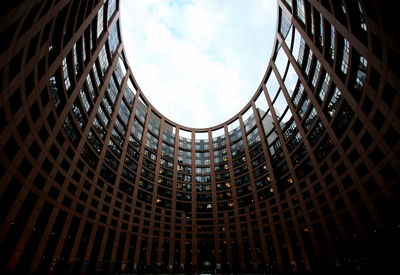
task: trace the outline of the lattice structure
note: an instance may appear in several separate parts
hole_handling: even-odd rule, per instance
[[[305,272],[380,271],[391,270],[399,260],[400,134],[399,38],[391,21],[396,15],[385,1],[349,0],[278,0],[277,30],[273,53],[264,77],[249,103],[236,115],[224,123],[209,128],[195,129],[177,124],[159,113],[146,98],[131,72],[120,33],[118,0],[67,1],[63,0],[10,1],[0,12],[0,269],[0,273],[73,274],[85,273],[190,272],[210,267],[221,272]]]

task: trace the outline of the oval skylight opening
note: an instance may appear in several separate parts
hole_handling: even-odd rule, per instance
[[[202,128],[214,126],[227,120],[243,108],[254,94],[262,79],[271,55],[276,28],[276,0],[228,1],[207,0],[203,1],[176,1],[154,0],[150,1],[134,0],[121,0],[120,5],[121,19],[121,30],[128,60],[134,75],[140,87],[153,106],[164,115],[175,122],[192,128]]]

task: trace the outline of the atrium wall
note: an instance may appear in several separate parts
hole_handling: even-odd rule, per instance
[[[120,32],[118,0],[67,1],[63,0],[22,0],[9,2],[0,12],[0,273],[69,274],[163,272],[190,272],[210,268],[222,271],[289,273],[293,272],[386,271],[396,267],[399,259],[400,135],[399,37],[391,20],[396,16],[385,1],[347,0],[279,0],[274,50],[264,76],[249,102],[234,117],[219,125],[202,129],[195,129],[175,123],[157,111],[146,98],[130,69]]]

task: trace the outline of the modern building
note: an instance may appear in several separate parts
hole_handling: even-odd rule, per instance
[[[135,79],[126,57],[121,35],[118,0],[21,0],[4,2],[0,15],[0,273],[67,274],[169,272],[181,273],[207,269],[220,271],[285,273],[298,272],[332,273],[385,271],[398,268],[400,236],[400,80],[400,52],[398,30],[398,13],[388,1],[369,0],[279,0],[274,50],[264,76],[250,101],[231,119],[213,127],[197,129],[177,124],[158,112],[146,98]]]

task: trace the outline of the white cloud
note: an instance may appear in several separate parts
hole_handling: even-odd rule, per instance
[[[122,35],[131,68],[140,87],[153,106],[170,119],[185,126],[196,127],[211,127],[230,118],[243,108],[255,92],[261,81],[271,54],[276,25],[276,0],[229,1],[225,0],[218,1],[212,0],[197,1],[123,0],[120,2]]]

